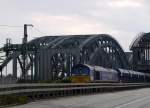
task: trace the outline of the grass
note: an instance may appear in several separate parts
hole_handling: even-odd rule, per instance
[[[6,96],[0,96],[0,106],[10,105],[19,104],[24,104],[28,103],[29,100],[27,96],[23,96],[19,95],[21,96],[13,95],[8,95]]]

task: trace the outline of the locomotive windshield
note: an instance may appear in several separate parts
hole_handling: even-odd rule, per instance
[[[90,74],[90,70],[89,67],[85,66],[87,65],[82,65],[81,64],[77,65],[72,68],[72,73],[71,71],[72,75],[89,75]]]

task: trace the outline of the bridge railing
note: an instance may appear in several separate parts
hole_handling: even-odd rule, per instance
[[[100,89],[109,88],[110,90],[121,87],[145,87],[150,85],[149,83],[84,83],[70,84],[72,83],[67,84],[63,84],[59,83],[61,84],[13,84],[1,85],[0,88],[0,95],[15,94],[20,93],[18,94],[22,93],[21,94],[25,92],[27,93],[36,92],[41,92],[46,91],[44,92],[48,91],[46,92],[53,91],[60,91],[64,90],[62,91],[69,90],[76,90],[81,89],[79,90],[86,89]]]

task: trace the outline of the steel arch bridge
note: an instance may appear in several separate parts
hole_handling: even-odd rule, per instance
[[[93,65],[98,65],[111,68],[122,68],[127,69],[129,68],[129,64],[126,58],[126,56],[123,50],[119,44],[112,36],[105,34],[93,34],[91,35],[74,35],[52,36],[47,36],[34,39],[28,42],[28,43],[25,49],[26,49],[26,65],[24,70],[26,70],[22,74],[24,77],[28,75],[28,70],[32,71],[31,72],[31,79],[34,80],[49,80],[47,79],[54,80],[61,79],[65,77],[70,75],[71,68],[76,64],[81,63],[83,63]],[[7,54],[8,52],[7,57],[1,65],[2,68],[6,65],[8,61],[13,60],[13,73],[14,77],[17,77],[17,60],[19,63],[23,71],[23,68],[21,59],[22,49],[23,49],[21,45],[17,45],[11,44],[12,45],[7,45],[3,48],[2,48]],[[9,60],[6,59],[10,58]]]
[[[141,71],[146,73],[150,72],[150,33],[140,33],[133,41],[130,47],[130,51],[131,49],[133,53],[133,68],[134,70]]]

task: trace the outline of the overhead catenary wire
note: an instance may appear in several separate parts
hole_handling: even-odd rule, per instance
[[[44,32],[35,27],[33,27],[34,30],[42,34],[46,35],[48,34]]]
[[[23,26],[13,25],[4,25],[6,24],[2,25],[1,23],[0,27],[15,28],[21,28],[22,30]],[[35,27],[33,27],[34,30],[41,34],[47,35],[48,34],[44,32]]]
[[[13,27],[18,28],[22,28],[24,26],[18,26],[14,25],[16,26],[12,25],[0,25],[2,27]]]
[[[23,29],[23,26],[11,25],[0,25],[0,29],[3,29],[3,31],[0,31],[1,33],[9,35],[8,34],[11,36],[12,34],[17,33],[18,34],[22,34],[23,32],[23,31],[22,27]],[[21,29],[22,29],[21,31],[20,28]],[[11,33],[11,35],[9,34]],[[18,28],[19,28],[19,29],[18,29]]]
[[[14,38],[13,40],[16,41],[15,43],[18,43],[19,40],[20,42],[20,39],[23,39],[21,38],[23,35],[24,31],[23,30],[24,26],[16,25],[10,25],[4,24],[0,24],[0,32],[1,36],[3,36],[7,38],[9,37],[10,38]],[[28,29],[29,36],[28,39],[29,40],[33,39],[33,37],[40,37],[48,34],[42,31],[36,27],[35,26],[32,28]],[[19,38],[15,39],[17,36]],[[18,40],[18,41],[17,41],[15,40]]]

